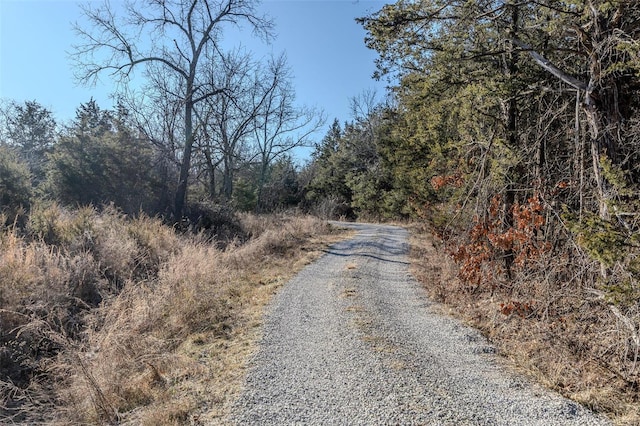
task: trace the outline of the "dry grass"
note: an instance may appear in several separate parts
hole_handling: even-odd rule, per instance
[[[422,282],[432,298],[441,303],[443,312],[457,317],[483,332],[498,348],[500,353],[522,372],[548,387],[612,418],[617,425],[640,425],[640,403],[638,389],[616,372],[615,355],[612,349],[624,331],[606,303],[587,291],[581,286],[543,277],[561,277],[561,270],[567,270],[563,259],[546,263],[557,266],[544,270],[545,274],[531,275],[529,282],[520,281],[508,291],[499,288],[468,288],[457,277],[458,267],[448,255],[445,245],[424,228],[413,225],[411,243],[412,272]],[[529,314],[505,313],[501,305],[515,298],[532,302],[537,308]]]
[[[54,205],[35,212],[25,233],[6,229],[0,236],[0,419],[26,424],[128,424],[157,425],[222,423],[242,383],[245,363],[254,350],[264,307],[276,290],[298,270],[320,255],[327,242],[341,237],[325,223],[309,217],[241,217],[244,229],[252,236],[248,242],[222,250],[198,237],[180,236],[157,220],[144,217],[129,220],[112,209],[99,213],[90,208],[71,212]]]

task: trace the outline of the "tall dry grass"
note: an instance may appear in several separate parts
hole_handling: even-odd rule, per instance
[[[246,234],[252,237],[246,242],[227,245],[225,249],[204,236],[180,235],[159,220],[146,217],[131,219],[108,207],[100,213],[90,208],[72,211],[53,205],[34,210],[25,230],[5,229],[0,237],[0,420],[26,424],[209,424],[221,421],[242,381],[243,369],[257,336],[263,306],[279,286],[314,257],[332,231],[326,223],[309,217],[259,216],[244,215],[239,219]]]

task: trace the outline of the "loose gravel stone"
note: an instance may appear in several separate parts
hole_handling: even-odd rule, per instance
[[[321,259],[306,268],[287,284],[275,298],[268,312],[259,351],[252,362],[243,393],[235,406],[232,422],[239,425],[605,425],[611,423],[577,404],[527,381],[500,365],[494,349],[479,333],[455,320],[436,314],[420,286],[409,273],[407,255],[407,232],[400,227],[360,224],[343,224],[359,231],[353,239],[333,245]]]

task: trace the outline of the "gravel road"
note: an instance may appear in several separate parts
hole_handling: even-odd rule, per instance
[[[603,425],[609,423],[577,404],[528,382],[501,366],[494,349],[479,333],[450,318],[437,315],[418,284],[408,272],[406,231],[398,227],[362,224],[341,224],[358,230],[355,238],[333,245],[324,256],[301,272],[280,291],[267,313],[263,338],[258,352],[252,361],[243,393],[234,408],[232,423],[243,425],[282,425],[299,424],[322,425]]]

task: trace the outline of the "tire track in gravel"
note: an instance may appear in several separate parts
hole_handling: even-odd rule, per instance
[[[240,425],[283,425],[296,424],[329,425],[602,425],[609,423],[581,406],[525,380],[500,366],[495,351],[479,333],[433,311],[422,289],[409,273],[407,233],[404,229],[390,226],[361,224],[340,224],[359,231],[355,237],[332,246],[323,257],[302,271],[279,292],[268,311],[259,350],[252,361],[243,393],[235,405],[231,422]]]

